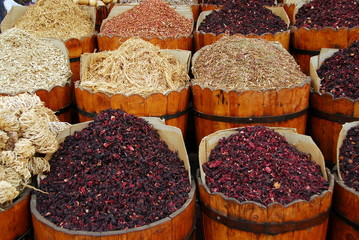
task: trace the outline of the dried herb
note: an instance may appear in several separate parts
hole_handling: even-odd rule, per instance
[[[340,166],[340,170],[341,176],[346,186],[351,188],[358,192],[359,192],[359,126],[355,126],[348,130],[346,137],[343,142],[341,147],[339,151]]]
[[[194,75],[193,85],[199,83],[206,87],[217,88],[223,88],[229,90],[243,91],[250,89],[263,90],[271,88],[275,89],[285,87],[290,87],[307,81],[307,77],[301,71],[294,59],[285,49],[280,46],[273,45],[272,42],[261,39],[244,38],[234,36],[227,38],[223,38],[211,45],[205,47],[200,50],[198,55],[193,64],[192,71]]]
[[[75,230],[95,231],[99,232],[104,231],[119,230],[142,226],[163,219],[181,207],[188,198],[189,186],[188,173],[176,153],[169,150],[165,142],[161,140],[158,133],[145,120],[119,110],[108,109],[100,113],[86,128],[67,137],[50,161],[51,165],[51,171],[41,182],[41,189],[50,194],[38,194],[37,208],[43,216],[58,226]]]
[[[325,60],[321,66],[317,71],[318,75],[321,80],[320,91],[322,93],[328,92],[333,94],[335,98],[342,97],[347,97],[354,100],[359,99],[359,86],[358,82],[359,76],[359,40],[356,40],[349,48],[341,49],[330,57]]]
[[[229,0],[223,8],[218,11],[213,11],[211,14],[207,15],[197,30],[207,33],[213,33],[217,35],[223,33],[231,35],[236,34],[241,34],[246,35],[251,34],[262,35],[267,33],[274,34],[288,30],[288,26],[281,18],[277,16],[270,10],[255,2],[248,1]]]
[[[261,126],[238,128],[238,133],[226,138],[221,139],[218,144],[211,152],[208,162],[203,165],[203,169],[206,175],[206,183],[211,192],[218,192],[222,193],[228,197],[233,197],[240,201],[254,201],[266,205],[274,202],[278,202],[284,205],[298,199],[308,200],[315,194],[319,194],[323,191],[328,189],[328,183],[321,174],[320,166],[310,160],[310,155],[298,151],[294,146],[289,144],[283,136],[268,128]]]
[[[141,3],[111,19],[105,22],[101,27],[101,32],[99,33],[110,35],[118,35],[124,37],[134,37],[132,36],[142,37],[150,39],[155,37],[164,39],[170,37],[175,38],[191,36],[193,27],[193,20],[187,18],[178,13],[165,2],[161,0],[143,0]]]
[[[295,26],[299,28],[301,27],[314,28],[320,29],[326,27],[332,27],[336,29],[343,27],[350,28],[359,26],[359,4],[357,0],[314,0],[307,3],[300,7],[295,17]]]
[[[204,3],[207,4],[216,5],[218,6],[225,5],[229,2],[232,2],[228,0],[205,0]],[[273,0],[252,0],[251,2],[255,3],[259,5],[267,6],[271,6],[275,5],[275,1]],[[242,2],[245,0],[236,0],[238,1],[242,1]]]

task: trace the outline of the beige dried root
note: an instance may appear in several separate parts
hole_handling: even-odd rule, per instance
[[[18,131],[19,129],[19,122],[16,115],[16,112],[14,112],[9,109],[4,109],[4,105],[3,107],[1,104],[0,102],[0,129],[4,130],[5,131]]]
[[[30,181],[31,175],[30,171],[28,170],[25,162],[18,159],[18,158],[15,152],[13,151],[2,151],[0,154],[0,164],[2,164],[6,168],[11,169],[14,173],[18,173],[23,179],[25,183],[28,183]]]
[[[5,149],[6,148],[7,142],[9,139],[9,137],[6,132],[5,132],[1,130],[0,131],[0,151]]]
[[[36,151],[35,147],[32,142],[28,139],[24,138],[20,138],[15,144],[14,149],[14,151],[18,157],[20,159],[27,163],[28,159],[35,155]]]
[[[13,150],[15,146],[15,144],[18,140],[19,139],[19,135],[18,132],[14,131],[9,131],[11,132],[7,132],[7,134],[9,138],[7,142],[6,146],[4,150]]]
[[[102,91],[112,94],[139,94],[143,96],[155,92],[160,92],[164,94],[168,91],[175,90],[186,85],[189,80],[187,72],[187,66],[181,64],[171,55],[163,52],[159,48],[146,41],[139,38],[131,38],[123,43],[117,50],[108,52],[102,52],[95,55],[86,66],[81,77],[80,86],[91,90],[95,92]]]
[[[19,193],[13,185],[6,181],[2,180],[0,182],[0,206],[5,207],[11,204],[13,199],[17,197],[19,194]]]
[[[28,31],[42,37],[51,37],[66,40],[70,38],[77,38],[79,39],[85,36],[92,35],[95,31],[95,26],[93,21],[92,21],[89,13],[83,10],[75,3],[71,0],[39,0],[34,5],[30,5],[29,8],[22,18],[16,23],[17,27]]]
[[[49,162],[45,159],[40,157],[35,157],[31,158],[28,164],[28,168],[31,173],[35,175],[38,174],[42,174],[43,172],[50,171],[50,166]]]
[[[49,122],[49,127],[50,131],[57,135],[64,130],[70,127],[72,125],[66,122]]]

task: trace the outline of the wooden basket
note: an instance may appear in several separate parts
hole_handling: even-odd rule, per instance
[[[26,240],[28,239],[32,239],[32,229],[30,209],[30,189],[26,188],[17,200],[10,206],[6,208],[0,212],[1,225],[0,223],[1,240],[7,240],[22,239]]]
[[[354,41],[359,39],[359,26],[352,28],[343,28],[335,29],[331,27],[326,27],[321,29],[301,27],[291,26],[291,40],[290,44],[291,48],[291,52],[294,57],[304,73],[309,75],[310,71],[310,59],[311,57],[319,54],[321,48],[336,48],[340,49],[349,47]],[[293,13],[293,24],[295,24],[295,16],[300,6],[296,6]]]
[[[196,27],[194,34],[195,46],[196,51],[207,45],[214,43],[223,37],[229,34],[222,34],[216,35],[212,33],[205,33],[197,30],[200,25],[207,15],[209,15],[214,10],[201,12],[197,22]],[[277,41],[281,43],[283,47],[287,50],[289,49],[290,39],[290,30],[288,30],[283,32],[279,32],[273,35],[268,33],[260,35],[252,34],[247,35],[239,34],[234,34],[235,36],[239,36],[249,38],[259,38],[264,39],[270,41]],[[289,19],[286,13],[282,7],[266,7],[269,9],[276,15],[279,16],[289,27]]]
[[[337,157],[336,149],[338,137],[343,123],[347,122],[358,121],[359,119],[359,100],[355,101],[345,97],[336,98],[330,93],[325,93],[323,94],[319,92],[320,82],[321,80],[318,76],[316,70],[320,68],[325,59],[333,55],[339,49],[322,49],[319,56],[312,56],[310,63],[310,75],[311,75],[313,91],[310,95],[310,111],[308,123],[308,127],[309,133],[321,150],[328,164],[332,165],[336,163],[336,155]]]
[[[94,92],[90,90],[87,90],[79,86],[79,82],[76,82],[75,87],[75,91],[80,122],[91,120],[101,111],[110,108],[117,109],[121,109],[126,112],[141,117],[159,117],[166,120],[166,124],[180,128],[185,137],[187,126],[188,111],[189,103],[189,84],[175,91],[171,91],[165,94],[157,92],[146,96],[141,96],[137,94],[133,94],[128,96],[123,94],[113,94],[113,95],[103,92]],[[161,50],[173,55],[181,64],[185,64],[189,67],[190,52],[181,50]],[[82,57],[82,67],[86,68],[89,59],[97,53],[85,54]]]
[[[80,66],[80,58],[81,54],[85,53],[94,52],[97,43],[96,38],[96,34],[88,36],[83,36],[81,39],[73,38],[64,41],[67,48],[70,61],[71,70],[73,74],[72,77],[73,82],[79,80],[80,74],[79,76]],[[8,29],[13,28],[16,22],[25,14],[28,9],[28,6],[14,6],[7,15],[4,20],[1,24],[1,30],[2,32]],[[87,6],[83,6],[83,9],[90,13],[91,19],[93,24],[95,30],[96,13],[94,8]]]
[[[267,206],[251,201],[240,202],[233,198],[229,198],[220,193],[211,193],[208,188],[205,182],[205,175],[202,168],[202,164],[208,161],[208,157],[211,151],[217,144],[219,139],[238,133],[235,129],[222,130],[208,136],[202,140],[199,151],[200,170],[197,176],[205,239],[219,239],[223,240],[230,239],[263,240],[268,239],[278,240],[283,239],[308,239],[325,240],[328,221],[328,217],[331,204],[334,181],[330,171],[325,169],[323,157],[319,150],[309,136],[301,135],[295,133],[291,130],[274,128],[275,131],[285,136],[288,142],[295,145],[298,150],[311,154],[312,160],[320,164],[323,175],[330,183],[328,190],[324,191],[319,195],[313,195],[309,201],[301,200],[294,201],[284,206],[278,203],[272,203]]]
[[[40,215],[36,208],[36,195],[32,195],[30,205],[34,230],[34,235],[37,240],[72,240],[96,240],[112,240],[124,239],[128,240],[149,239],[157,239],[180,240],[188,239],[193,233],[193,228],[195,221],[195,201],[196,197],[195,192],[196,187],[194,181],[190,181],[190,166],[182,135],[178,128],[165,125],[157,119],[153,118],[145,118],[158,132],[162,140],[164,140],[172,151],[178,151],[178,156],[184,163],[185,167],[188,171],[189,180],[192,187],[189,194],[189,198],[181,208],[167,217],[163,219],[141,227],[118,231],[99,232],[79,231],[65,229],[57,226]],[[74,125],[71,128],[64,131],[58,136],[58,139],[63,139],[67,136],[72,134],[76,131],[80,130],[87,126],[88,122]]]
[[[67,122],[71,123],[73,119],[72,118],[72,109],[73,96],[71,86],[71,79],[69,78],[67,82],[65,82],[61,85],[51,86],[47,89],[36,89],[33,93],[37,95],[47,108],[53,110],[59,119],[59,120],[63,122]],[[60,48],[63,53],[67,56],[68,52],[63,42],[57,39],[51,39],[51,42],[56,46]],[[7,93],[2,93],[0,89],[0,96],[11,96]],[[21,92],[17,93],[20,94]]]
[[[335,185],[333,199],[333,204],[328,231],[328,240],[345,239],[351,240],[352,239],[359,239],[359,192],[346,186],[342,179],[340,172],[340,164],[339,151],[344,139],[345,139],[348,130],[353,127],[359,125],[359,121],[353,122],[344,124],[341,130],[338,138],[337,151],[337,161],[336,168],[334,168]]]
[[[141,38],[150,42],[155,45],[159,46],[162,49],[173,49],[192,50],[192,42],[193,36],[191,35],[189,36],[185,36],[177,38],[173,38],[169,37],[164,39],[158,38],[153,38],[149,39],[145,38]],[[98,36],[98,43],[99,51],[106,51],[115,50],[125,41],[132,37],[114,36],[107,35],[100,33]],[[136,5],[130,4],[124,5],[115,5],[111,10],[107,18],[101,23],[104,24],[109,20],[114,17],[130,9]],[[177,12],[188,18],[193,20],[193,15],[191,6],[185,6],[183,5],[175,7],[176,12]]]

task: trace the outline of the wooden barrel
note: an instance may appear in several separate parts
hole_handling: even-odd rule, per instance
[[[210,33],[205,33],[197,30],[207,15],[212,14],[213,10],[209,11],[200,12],[194,33],[194,37],[195,47],[196,51],[207,45],[214,43],[223,37],[224,37],[229,35],[224,33],[217,35]],[[290,30],[285,31],[272,34],[268,33],[260,35],[252,34],[245,35],[241,34],[232,34],[238,36],[249,38],[259,38],[264,39],[270,41],[276,41],[282,44],[283,47],[287,50],[289,50],[290,42]],[[286,13],[282,7],[267,7],[275,14],[278,16],[289,26],[289,19]]]
[[[103,20],[106,19],[110,11],[108,6],[104,5],[95,7],[96,9],[96,20],[95,29],[96,31],[100,31],[100,28]]]
[[[128,240],[151,239],[184,240],[194,239],[195,230],[196,186],[194,180],[190,180],[190,167],[187,153],[181,133],[179,129],[165,125],[157,119],[151,118],[145,118],[158,132],[162,140],[166,142],[169,148],[173,151],[177,151],[179,157],[184,163],[184,165],[188,172],[189,181],[191,185],[191,189],[187,200],[182,207],[165,218],[144,226],[124,230],[114,231],[100,232],[78,231],[66,229],[57,226],[42,216],[36,209],[36,195],[32,194],[30,205],[34,230],[34,235],[36,240],[93,240],[115,240],[124,239]],[[68,129],[59,134],[58,139],[60,140],[73,133],[82,129],[88,125],[88,123],[81,123],[73,125]]]
[[[309,136],[295,134],[287,129],[282,129],[276,130],[286,137],[289,143],[294,142],[298,150],[311,154],[312,160],[320,164],[323,175],[329,182],[329,188],[318,195],[313,195],[309,201],[301,200],[296,200],[284,206],[278,203],[272,203],[267,206],[251,201],[240,202],[233,198],[229,198],[220,193],[211,193],[205,182],[205,175],[201,165],[207,162],[211,151],[217,144],[220,139],[239,132],[235,129],[228,129],[214,133],[202,140],[199,150],[199,160],[200,168],[197,173],[197,179],[203,223],[204,239],[209,240],[245,239],[246,240],[282,240],[286,239],[295,240],[313,239],[318,240],[325,240],[328,222],[334,184],[334,179],[329,170],[325,169],[323,157],[319,150]]]
[[[261,125],[277,127],[287,127],[296,128],[298,133],[304,134],[306,130],[307,110],[309,103],[309,97],[310,87],[309,80],[301,85],[290,88],[284,88],[276,90],[272,89],[263,91],[249,90],[243,92],[227,91],[220,89],[215,89],[205,88],[200,85],[192,85],[194,115],[195,117],[195,127],[197,143],[198,146],[202,138],[218,130],[253,125]]]
[[[155,37],[150,39],[146,38],[141,38],[150,42],[155,45],[159,46],[162,49],[176,49],[187,50],[191,51],[192,49],[193,36],[191,35],[189,36],[184,36],[176,38],[168,37],[163,39]],[[99,51],[107,51],[116,50],[123,42],[132,37],[114,36],[109,36],[105,34],[100,33],[97,37]],[[110,19],[132,8],[135,5],[127,5],[121,4],[123,5],[115,5],[111,10],[107,18],[103,21],[103,25]],[[193,9],[189,6],[180,5],[173,8],[178,12],[178,13],[188,18],[193,20],[193,12],[192,14]]]
[[[329,27],[324,28],[319,30],[314,28],[309,29],[304,27],[298,28],[292,25],[291,30],[291,52],[296,61],[300,65],[301,69],[305,74],[309,75],[309,66],[310,58],[315,55],[319,54],[321,48],[338,48],[340,49],[349,47],[354,41],[359,39],[359,26],[350,29],[346,28],[342,28],[336,29]]]
[[[336,163],[337,155],[337,147],[338,137],[343,124],[347,122],[359,121],[359,99],[354,100],[344,97],[338,98],[334,98],[334,95],[330,93],[319,93],[320,80],[316,71],[320,66],[320,65],[326,58],[332,56],[326,52],[336,52],[330,50],[324,51],[324,49],[320,55],[311,57],[310,68],[313,90],[310,95],[310,108],[308,120],[308,133],[313,139],[321,150],[324,156],[328,166],[332,167]]]
[[[201,12],[213,10],[218,10],[223,8],[223,5],[218,5],[210,4],[202,3],[201,5],[200,3]]]
[[[333,198],[333,205],[329,223],[328,232],[328,240],[354,240],[359,239],[359,193],[349,188],[339,179],[337,173],[334,174],[335,180],[335,184]]]
[[[167,94],[158,93],[154,93],[144,97],[137,94],[135,94],[128,96],[121,94],[110,95],[103,92],[94,92],[78,86],[78,82],[76,82],[75,91],[77,102],[77,106],[79,117],[79,121],[83,122],[91,120],[101,111],[110,108],[117,109],[121,109],[126,112],[141,117],[159,117],[165,120],[166,124],[180,128],[184,137],[186,132],[189,106],[189,86],[184,87],[176,91],[172,91]]]
[[[30,205],[30,189],[25,189],[18,199],[10,206],[4,209],[4,211],[0,211],[0,231],[2,240],[16,240],[14,239],[28,240],[32,239],[33,233],[31,221],[31,217],[29,205]]]

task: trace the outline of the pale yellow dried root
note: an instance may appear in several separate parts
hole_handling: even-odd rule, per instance
[[[6,207],[6,206],[11,204],[14,198],[15,199],[18,195],[19,193],[13,185],[6,181],[2,180],[0,182],[0,206],[2,207]]]

